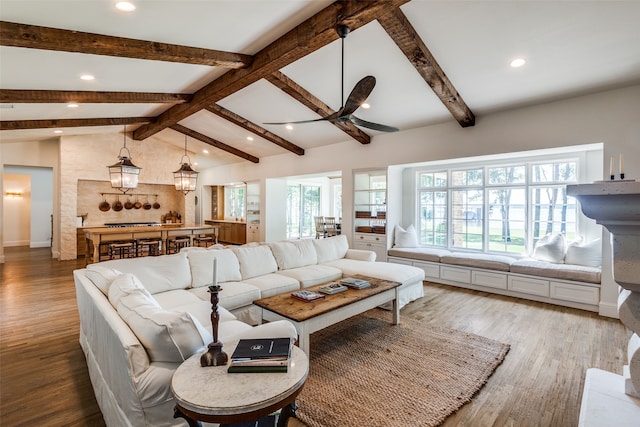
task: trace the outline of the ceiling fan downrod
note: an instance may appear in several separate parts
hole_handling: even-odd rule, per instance
[[[341,24],[337,26],[336,31],[341,39],[341,105],[340,109],[344,108],[344,41],[351,29],[345,25]]]

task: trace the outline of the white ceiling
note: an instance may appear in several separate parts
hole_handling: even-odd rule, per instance
[[[412,0],[401,8],[476,117],[500,110],[586,93],[640,83],[640,1],[438,1]],[[332,2],[327,0],[231,0],[191,1],[134,0],[138,10],[128,14],[116,11],[113,0],[1,0],[0,20],[248,54],[253,54]],[[0,89],[29,89],[192,93],[224,73],[224,68],[20,48],[2,46],[0,50]],[[357,111],[359,118],[408,129],[454,119],[376,20],[351,33],[345,41],[345,96],[364,75],[374,75],[378,82],[368,100],[372,109]],[[220,101],[220,105],[305,149],[350,140],[346,134],[327,122],[299,125],[289,132],[282,126],[261,123],[313,119],[318,116],[263,79]],[[14,120],[154,116],[169,108],[170,104],[83,104],[72,110],[64,104],[4,104],[0,110],[0,120]],[[334,109],[340,108],[340,41],[335,42],[280,70]],[[204,110],[179,122],[183,125],[259,158],[289,152]],[[245,160],[191,139],[188,148],[194,151],[200,168]],[[0,131],[0,143],[55,138],[52,129]],[[63,128],[64,135],[122,132],[122,126]],[[168,128],[156,135],[161,141],[183,147],[184,136]],[[528,63],[520,69],[511,69],[508,62],[517,57],[524,57]],[[97,77],[89,83],[78,78],[86,72]],[[376,132],[364,129],[375,143]]]

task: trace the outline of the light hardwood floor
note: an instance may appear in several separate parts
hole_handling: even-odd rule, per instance
[[[447,419],[443,426],[577,426],[585,372],[590,366],[621,374],[629,333],[619,321],[583,311],[446,286],[426,283],[425,297],[404,307],[400,315],[417,319],[427,328],[431,325],[440,325],[479,334],[511,345],[511,349],[505,360],[473,400]],[[49,259],[49,249],[5,248],[6,263],[0,266],[0,426],[104,426],[90,383],[83,354],[78,343],[78,320],[72,271],[85,265],[83,260],[61,262]],[[292,420],[288,427],[301,427],[301,423]]]

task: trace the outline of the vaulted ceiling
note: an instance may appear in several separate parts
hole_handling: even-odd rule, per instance
[[[640,2],[476,2],[401,0],[341,1],[316,0],[170,1],[134,0],[136,10],[127,14],[114,9],[115,1],[29,0],[1,0],[0,19],[0,142],[50,139],[60,135],[120,133],[126,123],[134,141],[154,137],[161,142],[182,146],[185,134],[201,168],[240,161],[257,162],[262,157],[286,153],[294,160],[313,147],[351,140],[357,144],[375,143],[377,132],[348,123],[319,122],[295,125],[292,129],[264,123],[316,119],[335,112],[352,87],[365,75],[374,75],[378,83],[367,100],[371,109],[358,108],[357,117],[406,130],[447,120],[464,127],[473,126],[483,114],[569,96],[640,83]],[[346,24],[352,29],[345,41],[344,95],[341,89],[341,58],[337,24]],[[509,62],[518,56],[528,60],[520,69],[509,68]],[[95,75],[95,81],[80,80],[82,74]]]

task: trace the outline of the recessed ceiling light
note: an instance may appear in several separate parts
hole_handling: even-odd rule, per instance
[[[63,131],[61,130],[54,130],[54,132],[52,133],[59,134],[63,133]]]
[[[526,62],[526,60],[522,58],[517,58],[513,60],[512,60],[510,64],[511,67],[514,68],[518,68],[523,66]]]
[[[370,108],[370,104],[366,103],[362,103],[364,104],[361,104],[361,108],[365,109],[369,109]]]
[[[136,7],[133,3],[126,1],[120,1],[116,3],[115,7],[119,10],[125,12],[130,12],[135,11]]]
[[[203,149],[203,153],[206,154],[210,153],[209,152],[207,149]]]
[[[248,136],[246,139],[249,141],[253,141],[255,139],[251,136]]]
[[[66,107],[71,108],[77,108],[79,105],[75,103],[70,103],[66,105],[68,106]]]
[[[95,79],[96,78],[92,75],[86,74],[80,77],[81,79],[87,81],[91,81]]]
[[[293,126],[289,124],[290,125],[286,125],[286,129],[288,130],[292,130],[293,128]]]

